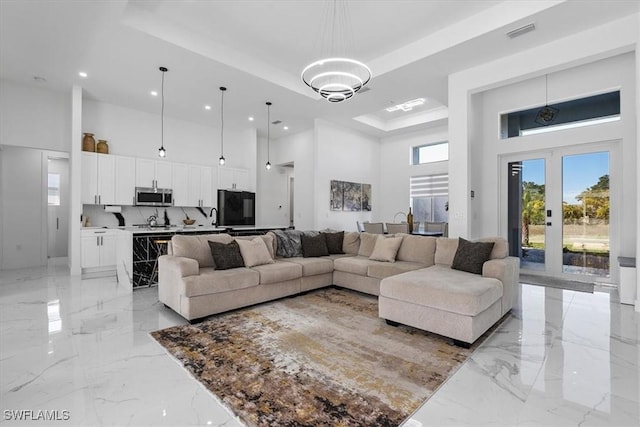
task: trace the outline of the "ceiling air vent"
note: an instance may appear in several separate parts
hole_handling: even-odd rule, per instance
[[[283,122],[280,120],[276,120],[272,122],[273,125],[277,125]]]
[[[528,24],[513,30],[507,33],[507,36],[512,39],[515,38],[532,31],[535,30],[535,24],[533,23],[529,23],[531,24]]]

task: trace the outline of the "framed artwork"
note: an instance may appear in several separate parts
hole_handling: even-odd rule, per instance
[[[353,212],[364,211],[371,211],[371,184],[365,184],[334,180],[330,180],[330,210],[335,211],[349,211]]]

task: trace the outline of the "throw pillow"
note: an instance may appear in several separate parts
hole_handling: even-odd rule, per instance
[[[344,254],[343,247],[344,231],[339,232],[325,232],[326,242],[327,247],[329,254]]]
[[[311,257],[328,256],[329,252],[327,247],[325,235],[321,233],[316,235],[302,234],[301,237],[301,241],[303,257]]]
[[[301,237],[302,232],[295,230],[273,230],[274,234],[276,235],[277,243],[277,250],[276,255],[285,258],[302,256]]]
[[[257,237],[251,240],[241,240],[243,239],[236,240],[239,246],[240,252],[243,259],[245,267],[251,267],[260,265],[269,264],[274,262],[269,252],[264,240],[260,237]]]
[[[242,257],[238,243],[235,240],[227,244],[209,241],[209,244],[214,261],[216,270],[224,270],[239,267],[244,267],[244,261]]]
[[[395,262],[395,259],[403,239],[403,236],[391,237],[386,237],[382,235],[378,235],[374,248],[368,259],[379,261],[390,262]]]
[[[452,263],[451,268],[476,274],[482,274],[482,268],[484,263],[489,260],[491,252],[495,242],[471,242],[459,237],[458,247]]]
[[[379,234],[375,234],[364,232],[360,233],[360,243],[357,255],[366,257],[370,256],[374,248],[378,238]]]

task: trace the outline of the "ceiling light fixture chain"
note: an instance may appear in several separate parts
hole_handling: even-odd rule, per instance
[[[164,105],[165,101],[164,96],[164,83],[165,73],[169,70],[165,67],[162,66],[158,68],[162,72],[161,87],[161,146],[158,151],[158,155],[162,158],[166,157],[166,150],[164,147]]]
[[[271,123],[270,118],[270,106],[273,104],[270,102],[266,102],[267,108],[267,162],[265,166],[266,170],[270,170],[271,169],[270,156],[270,127]]]
[[[220,87],[221,95],[221,131],[220,129],[221,134],[220,138],[221,144],[221,155],[219,159],[219,165],[224,165],[226,161],[225,157],[224,156],[224,94],[227,89],[225,88],[227,87]]]
[[[330,102],[341,102],[352,97],[369,82],[372,76],[370,68],[363,63],[347,56],[347,39],[353,35],[349,21],[348,5],[345,0],[333,0],[331,14],[328,10],[329,4],[325,10],[325,15],[331,22],[325,22],[324,27],[329,32],[328,41],[323,38],[323,43],[329,50],[327,57],[313,62],[302,70],[301,77],[305,84]],[[340,37],[336,36],[338,32],[342,33]]]

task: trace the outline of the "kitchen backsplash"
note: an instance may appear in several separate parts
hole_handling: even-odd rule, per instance
[[[158,214],[157,223],[161,225],[165,225],[164,212],[166,210],[170,225],[183,225],[182,220],[186,218],[185,214],[196,221],[194,225],[211,225],[213,218],[209,217],[210,208],[202,208],[202,212],[194,207],[186,207],[182,208],[178,207],[165,207],[122,206],[121,214],[124,219],[126,226],[141,224],[145,224],[150,216],[157,213]],[[83,205],[83,218],[89,217],[90,225],[94,227],[104,227],[102,226],[114,227],[118,226],[119,222],[116,214],[105,211],[104,206],[98,205]],[[207,215],[205,218],[203,211]]]

